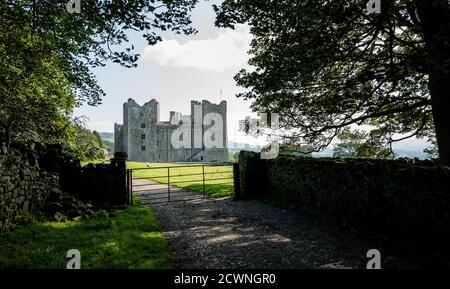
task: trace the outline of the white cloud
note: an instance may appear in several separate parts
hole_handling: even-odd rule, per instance
[[[214,39],[192,40],[182,43],[176,40],[165,40],[153,46],[148,46],[142,51],[143,60],[152,60],[162,66],[167,66],[189,68],[195,68],[216,71],[222,71],[229,68],[237,68],[246,67],[249,57],[247,53],[250,47],[251,37],[248,25],[238,25],[235,30],[229,29],[221,29],[219,34]]]

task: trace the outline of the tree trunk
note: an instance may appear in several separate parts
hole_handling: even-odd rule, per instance
[[[432,105],[432,109],[440,161],[446,165],[450,165],[450,4],[445,0],[416,0],[417,10],[420,20],[423,32],[427,52],[426,59],[428,68],[429,82],[428,86],[430,93]]]

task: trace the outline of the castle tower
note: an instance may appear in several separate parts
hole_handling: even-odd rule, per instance
[[[153,99],[142,106],[138,105],[133,99],[129,99],[127,103],[124,104],[124,108],[123,143],[124,143],[123,147],[130,160],[153,161],[156,148],[157,132],[157,125],[159,121],[159,105],[157,101]]]
[[[201,102],[191,101],[191,114],[187,116],[171,111],[170,114],[173,124],[169,121],[159,121],[159,103],[154,99],[141,106],[131,98],[123,105],[123,125],[115,123],[115,152],[122,151],[128,153],[128,160],[147,162],[179,162],[202,161],[227,161],[228,157],[227,143],[226,108],[225,100],[218,104],[213,104],[205,100]],[[184,142],[182,147],[174,147],[172,143],[172,136]],[[210,148],[210,142],[204,142],[211,138],[217,147]],[[190,142],[186,141],[185,137],[190,138]]]

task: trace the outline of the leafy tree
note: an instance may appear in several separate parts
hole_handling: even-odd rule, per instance
[[[295,143],[287,142],[285,142],[279,145],[279,154],[295,155],[299,156],[312,157],[312,150],[314,149],[309,146],[305,145],[299,145]]]
[[[57,138],[61,137],[69,123],[69,118],[75,103],[75,95],[72,90],[73,85],[66,77],[63,70],[57,64],[57,55],[53,52],[41,51],[40,46],[40,40],[34,37],[23,27],[7,22],[0,21],[0,142],[6,151],[12,144],[23,143],[30,140],[51,142]]]
[[[103,144],[110,154],[113,154],[114,148],[114,143],[108,140],[104,139],[102,139]]]
[[[424,153],[426,154],[428,158],[433,159],[437,159],[439,157],[438,150],[436,144],[436,140],[434,139],[430,139],[431,145],[428,147],[424,149]]]
[[[368,0],[355,1],[341,0],[226,0],[219,6],[214,6],[217,13],[216,25],[233,28],[236,23],[249,23],[253,37],[250,52],[253,56],[249,62],[255,69],[242,71],[235,77],[239,85],[249,90],[237,96],[254,101],[252,107],[256,111],[269,111],[281,113],[281,126],[290,132],[284,136],[295,142],[312,144],[317,149],[325,148],[345,128],[351,125],[365,125],[373,127],[369,137],[388,148],[391,143],[410,137],[436,137],[441,161],[450,165],[450,99],[448,95],[450,88],[450,5],[448,0],[381,0],[381,13],[370,14],[365,11]]]
[[[135,31],[142,34],[149,44],[155,44],[162,40],[158,32],[169,30],[179,33],[190,34],[196,32],[190,25],[190,12],[195,6],[198,0],[114,0],[82,0],[81,13],[68,13],[66,6],[67,0],[42,0],[38,1],[10,0],[0,3],[3,21],[11,25],[22,27],[32,35],[34,39],[38,39],[42,51],[58,54],[59,67],[64,70],[65,75],[75,86],[79,102],[85,101],[92,105],[99,104],[104,93],[98,85],[89,68],[105,65],[107,61],[112,61],[128,67],[134,67],[139,56],[134,50],[134,45],[126,46],[128,40],[126,31]]]
[[[160,32],[170,30],[179,33],[191,34],[196,31],[191,27],[190,14],[198,0],[82,0],[81,13],[69,13],[66,9],[67,0],[9,0],[0,2],[0,143],[4,152],[11,144],[32,140],[58,141],[67,137],[68,128],[76,121],[70,119],[73,108],[84,103],[91,105],[99,105],[104,93],[91,72],[90,68],[107,65],[108,60],[127,67],[135,67],[139,56],[134,50],[134,45],[128,45],[127,31],[140,33],[151,45],[161,41]]]
[[[99,133],[95,130],[93,131],[92,132],[92,133],[97,140],[98,143],[100,144],[104,143],[102,141],[102,138]]]
[[[82,161],[89,161],[101,159],[105,158],[104,151],[104,146],[101,139],[99,134],[95,131],[92,132],[80,125],[75,125],[68,128],[73,132],[69,134],[71,136],[66,142],[65,152],[73,157]]]
[[[337,137],[340,142],[334,146],[333,151],[333,157],[350,158],[392,158],[394,155],[391,150],[380,146],[379,144],[372,142],[368,133],[364,131],[358,130],[351,131],[350,129],[344,129]]]
[[[238,151],[234,153],[229,153],[228,156],[228,162],[236,162],[238,161],[239,151]]]

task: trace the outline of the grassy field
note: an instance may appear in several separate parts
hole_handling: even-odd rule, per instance
[[[65,269],[69,260],[66,256],[68,249],[78,249],[81,254],[81,268],[171,268],[170,254],[167,243],[161,234],[159,224],[152,213],[135,198],[136,205],[123,210],[113,217],[102,216],[87,220],[61,222],[47,222],[34,224],[0,235],[0,268],[54,268]]]
[[[193,164],[185,168],[186,164],[149,163],[135,162],[127,162],[127,168],[131,169],[151,167],[155,169],[133,171],[133,177],[149,178],[162,183],[168,183],[168,171],[166,167],[170,167],[170,183],[178,187],[197,192],[203,192],[203,181],[202,164]],[[232,166],[222,166],[204,165],[205,179],[205,191],[206,195],[217,198],[221,197],[232,196],[234,193],[233,174],[233,170]]]

